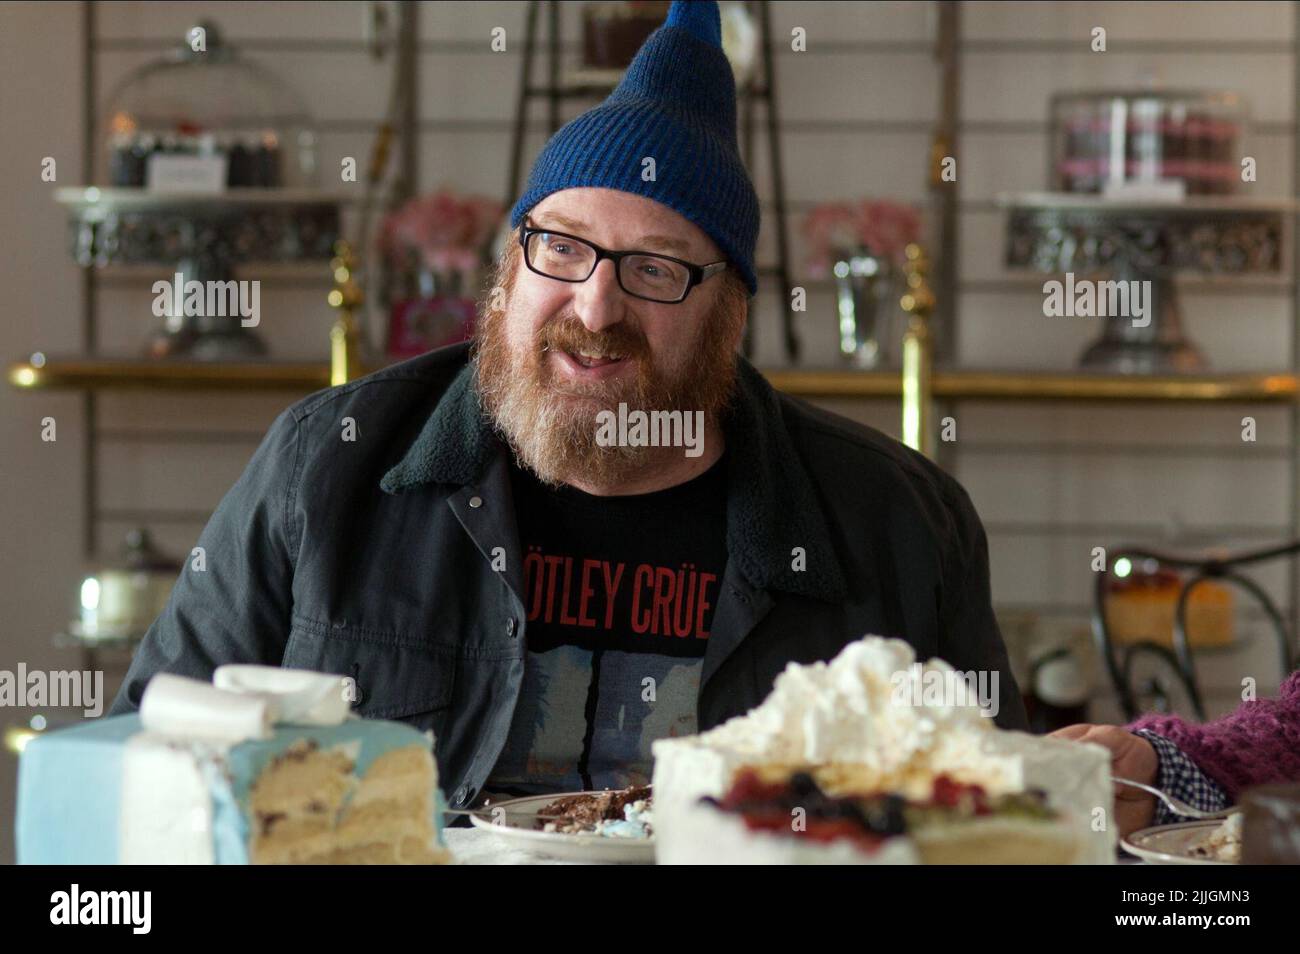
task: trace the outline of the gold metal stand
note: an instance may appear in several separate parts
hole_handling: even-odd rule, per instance
[[[331,350],[330,385],[337,386],[361,375],[359,335],[354,312],[364,301],[364,294],[354,278],[355,258],[348,242],[340,240],[334,245],[335,257],[330,262],[335,286],[328,295],[328,303],[339,311],[338,317],[330,332]]]
[[[902,442],[929,457],[933,457],[934,445],[933,420],[933,385],[932,378],[933,342],[928,324],[936,301],[926,281],[929,263],[921,246],[914,243],[907,246],[905,271],[908,289],[899,302],[910,318],[902,343]]]

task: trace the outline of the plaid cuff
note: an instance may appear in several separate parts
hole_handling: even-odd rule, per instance
[[[1148,741],[1156,751],[1159,763],[1157,787],[1168,794],[1192,806],[1208,812],[1223,811],[1231,802],[1221,787],[1202,772],[1193,761],[1171,741],[1149,730],[1142,729],[1135,733]],[[1162,825],[1191,819],[1176,814],[1157,798],[1153,825]]]

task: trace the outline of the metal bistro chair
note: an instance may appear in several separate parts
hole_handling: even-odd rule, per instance
[[[1120,700],[1127,721],[1134,719],[1143,711],[1138,703],[1139,696],[1154,696],[1157,708],[1167,708],[1172,689],[1180,688],[1185,694],[1197,719],[1204,722],[1206,715],[1186,629],[1187,605],[1193,589],[1209,579],[1234,584],[1258,601],[1272,625],[1277,642],[1282,679],[1295,669],[1295,655],[1286,622],[1275,603],[1258,583],[1238,571],[1243,567],[1300,553],[1300,539],[1285,544],[1227,554],[1192,556],[1178,555],[1135,546],[1111,550],[1106,571],[1096,574],[1092,620],[1093,639]],[[1135,565],[1154,561],[1158,567],[1191,572],[1190,578],[1184,580],[1178,596],[1173,629],[1173,650],[1157,642],[1144,640],[1119,646],[1113,642],[1105,611],[1105,600],[1115,565],[1124,557]],[[1141,670],[1153,664],[1161,671],[1159,676],[1150,674],[1143,680]]]

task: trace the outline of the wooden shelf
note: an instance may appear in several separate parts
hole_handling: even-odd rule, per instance
[[[1300,380],[1293,374],[1214,374],[1171,376],[1124,375],[1078,372],[1051,372],[1012,370],[935,370],[932,377],[934,395],[939,398],[985,400],[1113,401],[1290,402],[1300,396]],[[774,369],[765,372],[775,388],[804,397],[898,398],[901,390],[899,371],[854,371],[839,369]]]
[[[38,359],[13,363],[8,367],[6,377],[10,384],[21,389],[166,388],[201,390],[255,389],[313,391],[330,386],[330,369],[326,363],[261,361],[231,362],[210,362],[132,358],[48,357],[42,361]]]
[[[1065,372],[974,370],[936,370],[933,375],[935,397],[947,399],[999,400],[1175,402],[1293,402],[1300,396],[1300,379],[1291,374],[1210,374],[1175,376],[1150,376]],[[200,390],[259,389],[307,392],[329,387],[329,368],[325,363],[256,361],[222,363],[134,358],[52,357],[12,363],[7,370],[8,382],[19,389],[168,388]],[[898,399],[902,387],[898,371],[860,371],[810,368],[806,369],[767,369],[764,373],[776,388],[801,397]]]

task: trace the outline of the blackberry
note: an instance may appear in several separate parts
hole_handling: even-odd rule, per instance
[[[903,835],[906,830],[904,811],[905,800],[900,795],[889,794],[858,803],[866,827],[873,832],[886,836]]]
[[[807,772],[797,772],[791,775],[788,783],[791,793],[797,797],[805,798],[812,797],[823,797],[823,794],[811,774]]]

